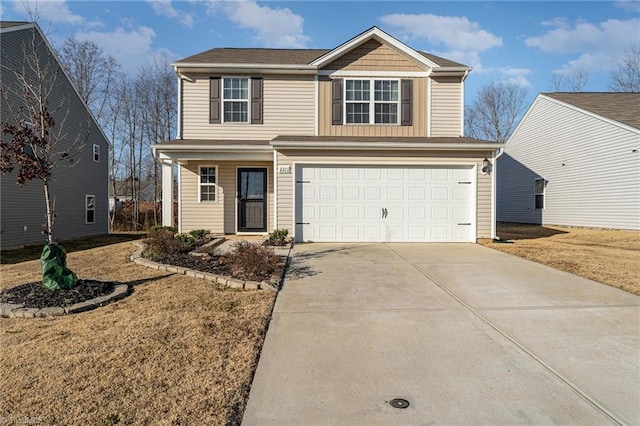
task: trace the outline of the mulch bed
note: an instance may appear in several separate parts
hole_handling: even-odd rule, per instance
[[[43,286],[41,281],[29,283],[10,288],[0,292],[0,303],[21,304],[28,308],[34,308],[63,307],[68,306],[110,294],[114,291],[114,283],[87,279],[79,279],[75,287],[71,289],[63,289],[55,291],[49,290]]]
[[[208,256],[198,257],[187,254],[173,254],[154,259],[154,261],[164,264],[193,269],[198,271],[222,275],[230,275],[230,271],[226,264],[221,261],[219,256]]]

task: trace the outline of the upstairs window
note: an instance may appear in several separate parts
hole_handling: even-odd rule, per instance
[[[212,202],[217,201],[217,178],[216,174],[217,168],[214,166],[199,167],[199,196],[200,202]]]
[[[544,200],[545,180],[540,178],[534,180],[534,188],[535,208],[536,210],[540,209],[544,209]]]
[[[398,124],[399,96],[399,80],[345,80],[345,122],[348,124]]]
[[[100,160],[100,146],[96,144],[93,144],[93,161],[95,162],[99,162]]]
[[[249,78],[224,78],[223,81],[222,101],[223,105],[223,121],[233,123],[247,123],[249,116]]]

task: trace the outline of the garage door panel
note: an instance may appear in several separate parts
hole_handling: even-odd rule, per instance
[[[475,227],[471,225],[475,210],[473,169],[465,167],[387,166],[306,166],[296,167],[296,239],[300,241],[368,241],[475,241]]]

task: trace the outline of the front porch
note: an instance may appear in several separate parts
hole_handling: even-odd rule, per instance
[[[195,141],[171,141],[174,142],[154,146],[154,155],[162,163],[163,203],[173,198],[173,181],[177,180],[178,198],[177,223],[179,232],[185,233],[195,229],[205,229],[215,234],[224,235],[265,235],[274,229],[275,204],[273,150],[268,141],[234,141],[233,145],[226,141],[210,141],[200,144]],[[170,226],[175,223],[172,209],[163,209],[163,225]]]

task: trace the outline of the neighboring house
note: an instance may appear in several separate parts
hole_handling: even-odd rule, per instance
[[[640,230],[640,93],[547,93],[539,94],[506,144],[503,155],[499,158],[498,189],[498,221],[508,222]]]
[[[108,163],[109,143],[60,65],[54,52],[37,24],[24,22],[0,22],[2,78],[1,121],[13,120],[8,108],[17,108],[23,103],[22,98],[13,94],[11,89],[20,88],[14,70],[18,70],[26,76],[33,77],[25,63],[25,55],[32,55],[35,47],[40,66],[44,69],[50,67],[57,76],[55,86],[48,99],[49,108],[53,115],[57,130],[61,125],[66,138],[58,147],[61,151],[79,137],[84,143],[78,162],[74,167],[55,167],[50,185],[57,215],[54,226],[54,235],[57,240],[93,235],[108,234]],[[15,172],[1,176],[0,231],[0,245],[2,249],[17,247],[44,242],[45,238],[41,233],[42,225],[47,221],[42,181],[33,180],[22,186],[17,185]]]
[[[178,164],[178,222],[181,233],[200,228],[223,234],[265,233],[286,228],[297,241],[421,241],[470,242],[494,236],[493,182],[490,163],[500,144],[463,137],[463,92],[469,67],[409,47],[374,26],[333,49],[254,49],[216,48],[173,63],[179,83],[178,139],[154,145],[154,154],[163,166],[163,202],[171,202],[172,165]],[[163,208],[163,224],[172,224],[172,209]]]

